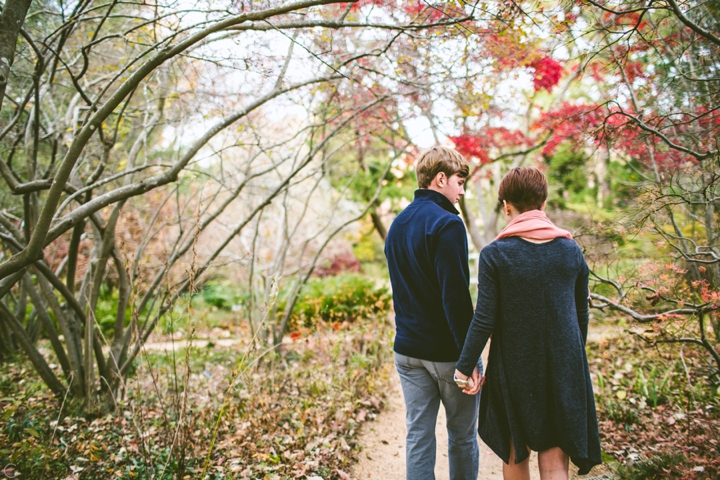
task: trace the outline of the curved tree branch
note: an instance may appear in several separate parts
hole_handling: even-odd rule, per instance
[[[84,125],[75,137],[57,171],[34,229],[26,247],[22,251],[0,265],[0,279],[9,275],[42,257],[42,250],[52,236],[48,234],[55,211],[67,181],[77,161],[90,138],[127,95],[134,91],[144,78],[169,59],[185,51],[211,34],[248,21],[260,20],[315,6],[339,2],[337,0],[302,0],[255,12],[243,13],[218,21],[172,46],[162,48],[133,72],[101,106],[97,106]],[[159,185],[161,181],[173,181],[179,171],[172,170],[162,177],[139,184],[137,189],[141,194]],[[73,226],[71,221],[61,232]],[[110,199],[106,197],[100,203]],[[58,230],[53,228],[57,236]],[[133,194],[129,193],[125,198]]]

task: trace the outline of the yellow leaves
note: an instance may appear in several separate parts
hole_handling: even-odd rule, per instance
[[[478,116],[489,109],[491,97],[485,94],[476,94],[471,96],[467,99],[463,99],[464,101],[458,104],[460,110],[463,116]]]

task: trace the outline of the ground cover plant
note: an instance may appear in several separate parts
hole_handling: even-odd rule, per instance
[[[291,325],[296,329],[300,327],[313,327],[318,320],[331,323],[357,320],[390,310],[391,295],[386,287],[378,287],[373,279],[356,274],[344,274],[331,277],[314,278],[307,283],[294,308],[291,318]],[[279,306],[280,311],[285,308],[285,301],[280,301]]]
[[[61,404],[43,384],[30,375],[32,366],[22,358],[15,359],[0,372],[0,446],[0,460],[22,478],[295,478],[314,475],[339,479],[359,450],[355,440],[360,425],[369,420],[381,409],[388,376],[391,334],[385,319],[364,320],[334,328],[320,326],[314,333],[283,345],[284,357],[247,350],[247,344],[229,348],[212,345],[167,351],[148,349],[137,362],[134,373],[114,411],[94,418],[81,415],[80,406],[70,401]]]
[[[698,349],[686,347],[680,351],[668,345],[661,345],[649,350],[641,338],[633,334],[621,318],[618,328],[621,334],[588,344],[588,353],[595,389],[603,452],[617,479],[657,479],[672,478],[695,479],[716,479],[720,474],[720,395],[716,386],[707,381],[708,370],[706,359]]]

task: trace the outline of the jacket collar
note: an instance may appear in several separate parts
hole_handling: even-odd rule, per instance
[[[435,203],[447,211],[454,214],[459,215],[458,211],[446,196],[440,193],[430,189],[417,189],[414,193],[414,201],[419,202],[425,202],[427,201]]]

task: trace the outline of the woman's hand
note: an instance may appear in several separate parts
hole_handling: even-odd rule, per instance
[[[486,378],[479,373],[479,369],[476,365],[472,375],[468,377],[456,369],[455,373],[455,377],[459,379],[468,381],[468,386],[463,389],[463,393],[471,395],[476,395],[480,390]]]
[[[473,373],[470,379],[471,382],[468,388],[464,389],[463,392],[470,395],[475,395],[480,392],[481,388],[485,381],[485,377],[479,373],[479,366],[475,366]]]

